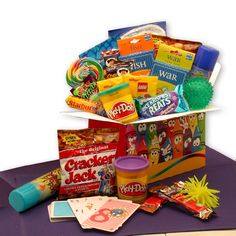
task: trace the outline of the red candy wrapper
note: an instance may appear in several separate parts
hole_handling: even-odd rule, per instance
[[[181,190],[184,189],[184,182],[180,181],[174,183],[174,184],[170,186],[166,186],[162,185],[155,186],[149,189],[149,192],[156,194],[161,198],[173,204],[179,208],[202,220],[206,220],[214,214],[216,214],[211,209],[207,207],[197,203],[197,202],[193,200],[189,200],[186,196],[180,193]]]
[[[192,213],[194,216],[203,220],[207,220],[214,212],[209,208],[208,208],[205,206],[199,204],[195,201],[187,199],[186,200],[186,196],[182,194],[177,194],[173,196],[172,195],[172,199],[174,199],[174,203],[180,204],[182,206]]]
[[[166,202],[166,200],[162,198],[157,195],[154,195],[148,198],[143,202],[139,208],[140,209],[147,212],[152,213],[156,212],[162,205],[162,204]]]
[[[113,129],[99,128],[97,129],[71,130],[58,130],[59,157],[62,171],[61,182],[61,186],[59,190],[59,199],[63,199],[86,196],[97,195],[112,195],[115,191],[115,171],[113,163],[116,157],[116,153],[119,136],[119,129]]]

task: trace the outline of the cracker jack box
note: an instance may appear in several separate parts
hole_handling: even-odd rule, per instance
[[[149,159],[150,164],[148,170],[148,182],[150,183],[189,171],[206,166],[205,130],[205,117],[207,111],[216,110],[216,108],[212,106],[205,109],[195,111],[191,111],[183,113],[177,113],[150,118],[148,119],[135,121],[127,124],[122,124],[116,121],[113,121],[107,118],[85,112],[76,112],[69,114],[76,117],[89,119],[89,128],[120,128],[120,136],[117,153],[117,156],[135,155],[139,155]]]

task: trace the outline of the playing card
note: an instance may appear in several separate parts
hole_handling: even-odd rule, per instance
[[[48,205],[48,210],[49,218],[50,222],[54,223],[55,222],[69,221],[73,219],[75,219],[75,217],[73,218],[54,218],[56,217],[53,218],[51,217],[52,213],[52,204]]]
[[[82,228],[87,228],[87,227],[83,225],[83,222],[99,209],[109,198],[106,196],[97,196],[93,197],[89,197],[72,199],[67,200],[75,216],[79,222]]]
[[[121,201],[117,199],[108,199],[99,209],[86,220],[81,224],[85,226],[86,227],[94,228],[110,232],[114,232],[138,209],[140,205],[131,202],[125,201]]]
[[[75,218],[75,216],[70,206],[67,201],[55,201],[51,203],[51,218]]]

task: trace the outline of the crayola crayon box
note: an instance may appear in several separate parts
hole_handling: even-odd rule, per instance
[[[116,127],[120,127],[120,141],[117,156],[136,155],[149,159],[148,179],[150,183],[198,168],[204,167],[206,163],[205,142],[205,115],[209,108],[195,112],[188,112],[184,114],[175,114],[163,116],[153,119],[147,119],[143,122],[140,120],[126,125],[115,122],[111,122],[106,119],[101,120],[91,119],[89,121],[89,128],[102,127],[107,128]]]

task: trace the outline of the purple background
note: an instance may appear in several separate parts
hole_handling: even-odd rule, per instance
[[[217,216],[213,217],[209,220],[204,222],[185,213],[171,206],[165,206],[156,213],[151,215],[144,212],[138,211],[116,232],[112,235],[130,235],[137,234],[160,233],[187,231],[230,229],[236,228],[236,186],[235,182],[236,178],[236,162],[219,153],[211,148],[207,147],[207,166],[203,168],[160,181],[161,183],[170,184],[174,181],[180,180],[184,180],[188,177],[195,175],[200,178],[206,173],[208,174],[209,187],[221,190],[219,195],[220,199],[220,207],[216,209]],[[55,223],[50,223],[48,217],[47,207],[53,199],[52,198],[23,213],[19,214],[9,207],[7,198],[9,193],[12,189],[45,173],[59,166],[59,161],[52,161],[44,163],[23,167],[2,172],[0,172],[0,236],[6,236],[11,235],[26,236],[49,235],[54,236],[63,235],[67,236],[78,235],[107,235],[103,232],[94,230],[83,230],[76,221]]]

